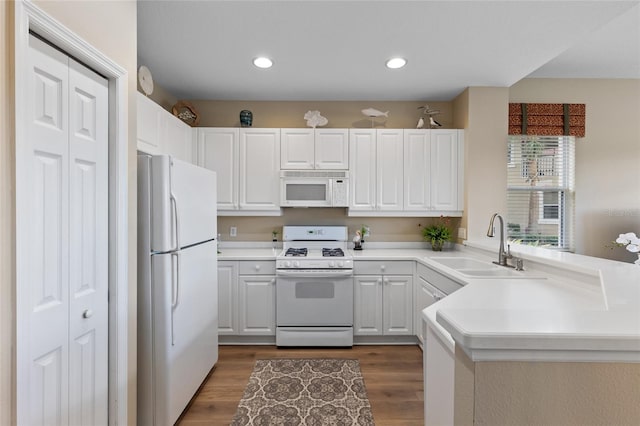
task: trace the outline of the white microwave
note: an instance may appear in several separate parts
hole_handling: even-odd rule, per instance
[[[281,207],[348,207],[349,203],[349,192],[348,171],[332,171],[311,170],[307,171],[281,171]]]

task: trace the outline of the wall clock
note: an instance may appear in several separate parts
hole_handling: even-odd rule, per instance
[[[153,79],[150,70],[145,66],[140,66],[138,73],[138,78],[140,86],[144,93],[148,96],[152,93],[154,88]]]

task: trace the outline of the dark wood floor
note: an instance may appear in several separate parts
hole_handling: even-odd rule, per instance
[[[220,346],[218,363],[178,423],[183,426],[200,425],[229,425],[243,393],[256,359],[281,358],[346,358],[359,360],[374,418],[377,426],[400,425],[423,425],[423,390],[422,353],[418,346],[355,346],[351,349],[279,349],[273,346]]]

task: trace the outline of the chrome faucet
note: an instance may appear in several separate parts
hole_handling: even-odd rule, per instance
[[[507,263],[507,259],[512,257],[510,251],[510,247],[505,252],[504,231],[504,222],[502,216],[495,212],[491,218],[487,234],[488,237],[495,237],[495,232],[494,221],[496,217],[499,219],[500,227],[500,243],[498,255],[498,261],[493,263],[503,266],[510,267]]]

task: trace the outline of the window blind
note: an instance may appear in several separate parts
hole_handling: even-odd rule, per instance
[[[573,250],[575,152],[575,138],[571,136],[522,136],[509,136],[507,151],[507,234],[510,239],[523,244],[546,246],[566,250]]]

